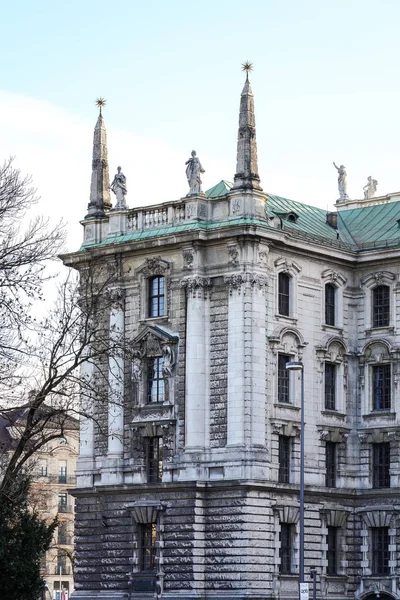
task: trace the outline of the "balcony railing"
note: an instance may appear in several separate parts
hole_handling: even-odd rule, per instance
[[[73,512],[73,505],[71,504],[59,504],[58,507],[58,512],[63,513],[69,513]]]
[[[55,567],[54,570],[55,575],[70,575],[71,573],[71,567],[67,566],[59,565]],[[60,572],[61,569],[61,574]]]
[[[76,476],[72,476],[62,475],[58,474],[60,475],[51,475],[47,478],[50,483],[68,484],[75,485],[76,483]]]
[[[58,544],[61,545],[72,545],[72,537],[70,536],[60,536],[59,534],[58,539]]]

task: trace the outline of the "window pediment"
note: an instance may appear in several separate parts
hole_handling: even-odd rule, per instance
[[[275,266],[279,272],[285,272],[293,276],[297,275],[301,270],[300,265],[294,261],[282,256],[276,259],[274,263]]]
[[[147,258],[144,264],[137,269],[137,273],[145,277],[158,276],[162,276],[167,274],[171,267],[171,263],[163,259],[159,256],[160,257]]]
[[[336,286],[337,287],[342,286],[346,283],[347,279],[342,274],[335,270],[331,269],[326,269],[326,270],[322,272],[321,276],[325,284],[330,283]]]
[[[163,354],[163,346],[170,344],[177,344],[179,340],[178,336],[173,335],[161,328],[156,326],[146,326],[143,330],[133,341],[133,345],[135,350],[140,352],[140,355],[149,357],[160,356]]]
[[[378,285],[389,285],[395,280],[395,276],[392,272],[388,271],[379,271],[377,272],[371,273],[367,275],[362,279],[361,284],[367,288],[372,288]]]

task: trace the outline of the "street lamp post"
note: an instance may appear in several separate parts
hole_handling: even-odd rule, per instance
[[[299,552],[299,597],[303,600],[303,595],[301,592],[302,584],[304,584],[304,436],[304,427],[305,423],[304,406],[304,366],[302,362],[296,361],[289,361],[286,365],[286,369],[289,371],[301,371],[301,407],[300,416],[301,420],[300,437],[300,529]]]

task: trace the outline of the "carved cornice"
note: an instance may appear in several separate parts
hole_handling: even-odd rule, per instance
[[[186,289],[188,295],[192,295],[194,297],[199,295],[199,293],[206,295],[212,285],[211,278],[207,277],[199,276],[195,276],[193,277],[189,277],[181,280],[181,287]]]

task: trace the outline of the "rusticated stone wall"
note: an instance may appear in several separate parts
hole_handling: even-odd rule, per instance
[[[228,353],[228,289],[226,285],[220,285],[212,290],[210,306],[210,443],[211,447],[225,447],[227,438],[227,375]]]

